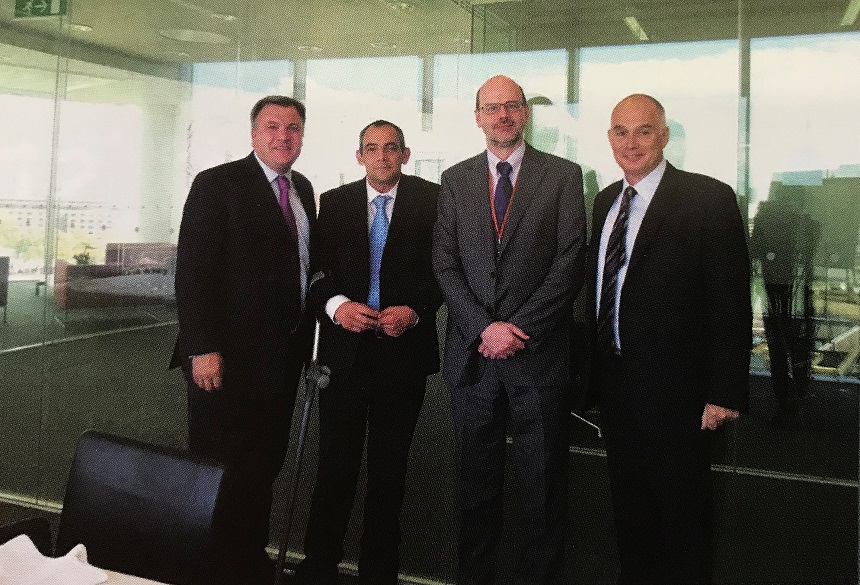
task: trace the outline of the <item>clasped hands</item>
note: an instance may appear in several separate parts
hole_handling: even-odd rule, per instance
[[[387,307],[381,311],[377,311],[362,303],[351,301],[346,301],[339,306],[334,314],[335,321],[350,332],[359,333],[370,330],[380,332],[391,337],[398,337],[417,323],[418,317],[414,310],[407,306],[395,306]]]
[[[508,359],[525,348],[525,343],[529,340],[529,336],[513,323],[497,321],[490,324],[481,334],[481,342],[478,348],[479,353],[484,357],[490,359]]]

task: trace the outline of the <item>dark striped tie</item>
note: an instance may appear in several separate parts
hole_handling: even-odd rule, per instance
[[[626,239],[630,203],[636,192],[632,186],[628,186],[623,192],[619,210],[606,246],[606,253],[603,271],[598,320],[598,334],[600,347],[607,351],[615,351],[615,336],[614,332],[615,314],[615,303],[617,291],[619,270],[627,262]]]

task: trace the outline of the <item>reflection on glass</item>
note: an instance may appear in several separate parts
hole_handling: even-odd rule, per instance
[[[103,50],[98,64],[15,46],[29,44],[19,22],[1,30],[0,64],[0,257],[9,258],[8,322],[0,327],[0,353],[5,388],[0,400],[0,493],[59,499],[74,438],[88,425],[181,445],[185,403],[164,363],[174,336],[170,285],[177,227],[190,182],[199,170],[248,154],[249,106],[263,94],[303,92],[308,106],[307,136],[298,169],[311,178],[317,193],[361,176],[354,159],[357,131],[375,118],[390,119],[405,129],[414,155],[405,171],[434,180],[449,166],[484,149],[473,115],[476,88],[491,75],[506,74],[522,83],[532,108],[527,138],[536,147],[573,160],[584,166],[587,198],[620,176],[605,139],[609,110],[622,96],[639,91],[656,95],[672,115],[666,156],[674,165],[737,185],[739,80],[749,76],[749,136],[739,136],[749,154],[749,219],[756,270],[753,370],[773,377],[759,377],[752,409],[716,462],[752,471],[744,478],[792,475],[779,487],[816,490],[809,508],[819,517],[856,518],[858,357],[860,353],[860,284],[857,253],[860,224],[860,122],[855,103],[860,92],[860,36],[855,25],[839,27],[839,34],[787,36],[775,14],[744,14],[754,39],[731,38],[737,26],[734,4],[718,19],[704,18],[705,7],[692,4],[683,10],[696,16],[693,25],[667,37],[673,19],[637,16],[650,38],[685,38],[684,42],[636,42],[618,15],[538,3],[490,3],[475,12],[456,1],[446,11],[463,10],[463,30],[444,30],[451,51],[470,47],[461,39],[472,38],[474,54],[459,54],[429,46],[399,55],[289,61],[257,55],[266,44],[284,44],[288,38],[268,27],[271,16],[249,1],[239,16],[256,20],[220,29],[234,39],[226,62],[211,48],[176,47],[189,62],[158,76],[118,65],[126,57]],[[856,532],[821,538],[829,549],[819,566],[789,558],[763,566],[756,582],[812,570],[832,583],[856,557]],[[138,6],[158,28],[169,9],[184,11],[188,26],[204,30],[221,25],[191,1]],[[419,573],[444,578],[446,569],[437,557],[426,557]],[[799,402],[792,424],[774,428],[765,422]],[[764,524],[782,521],[801,509],[762,510]],[[388,15],[379,31],[421,23]],[[344,55],[367,55],[363,41],[337,39],[351,45]],[[758,508],[754,493],[725,507]],[[749,42],[749,71],[739,64],[741,42]],[[824,19],[796,17],[787,31]],[[312,6],[340,18],[347,7]],[[786,549],[782,529],[766,545]],[[72,10],[92,8],[100,3],[75,0]],[[543,7],[545,21],[528,18]],[[50,22],[28,23],[45,31]],[[564,41],[541,46],[546,37]]]

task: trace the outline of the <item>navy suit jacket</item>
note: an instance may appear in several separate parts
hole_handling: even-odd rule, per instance
[[[698,433],[705,403],[744,411],[748,404],[748,382],[751,342],[750,272],[745,228],[732,188],[708,176],[682,171],[667,163],[665,173],[645,214],[632,250],[620,298],[619,325],[625,384],[636,391],[625,394],[625,414],[644,428],[649,426],[663,434],[669,426],[680,432]],[[621,190],[620,180],[601,191],[595,200],[592,244],[589,251],[587,296],[592,340],[596,349],[596,276],[600,238],[608,211]],[[597,387],[599,360],[595,356],[591,388],[585,407],[599,400],[600,393],[612,390]]]
[[[191,355],[220,352],[224,361],[224,392],[249,397],[265,398],[286,390],[293,390],[295,365],[308,357],[312,335],[312,322],[303,317],[298,285],[300,265],[297,251],[272,188],[252,152],[248,157],[201,171],[194,180],[184,207],[178,243],[176,290],[179,332],[171,366],[180,366]],[[313,190],[309,180],[293,170],[292,178],[313,232],[316,217]]]

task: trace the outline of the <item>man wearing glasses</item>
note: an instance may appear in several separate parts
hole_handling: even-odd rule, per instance
[[[457,580],[460,585],[494,583],[502,523],[506,437],[511,435],[523,529],[516,539],[520,544],[513,582],[533,585],[553,582],[562,572],[566,500],[568,396],[570,372],[570,333],[572,303],[583,282],[586,233],[582,172],[577,164],[536,150],[522,140],[529,113],[522,88],[506,76],[496,76],[485,82],[476,95],[475,120],[486,136],[487,150],[448,169],[443,174],[433,251],[434,269],[449,311],[443,372],[450,387],[455,439],[455,497],[459,522]]]
[[[367,490],[359,564],[359,584],[396,585],[398,581],[400,531],[399,516],[404,494],[409,449],[424,397],[427,377],[440,369],[435,315],[442,301],[432,270],[431,248],[439,185],[401,172],[410,155],[400,127],[380,119],[362,129],[356,158],[366,171],[366,178],[322,194],[318,224],[312,246],[312,279],[308,307],[317,314],[321,324],[319,362],[331,368],[331,383],[320,395],[320,443],[319,464],[304,547],[306,557],[297,570],[296,582],[308,585],[335,585],[338,581],[338,565],[343,557],[343,541],[351,514],[367,430]]]

